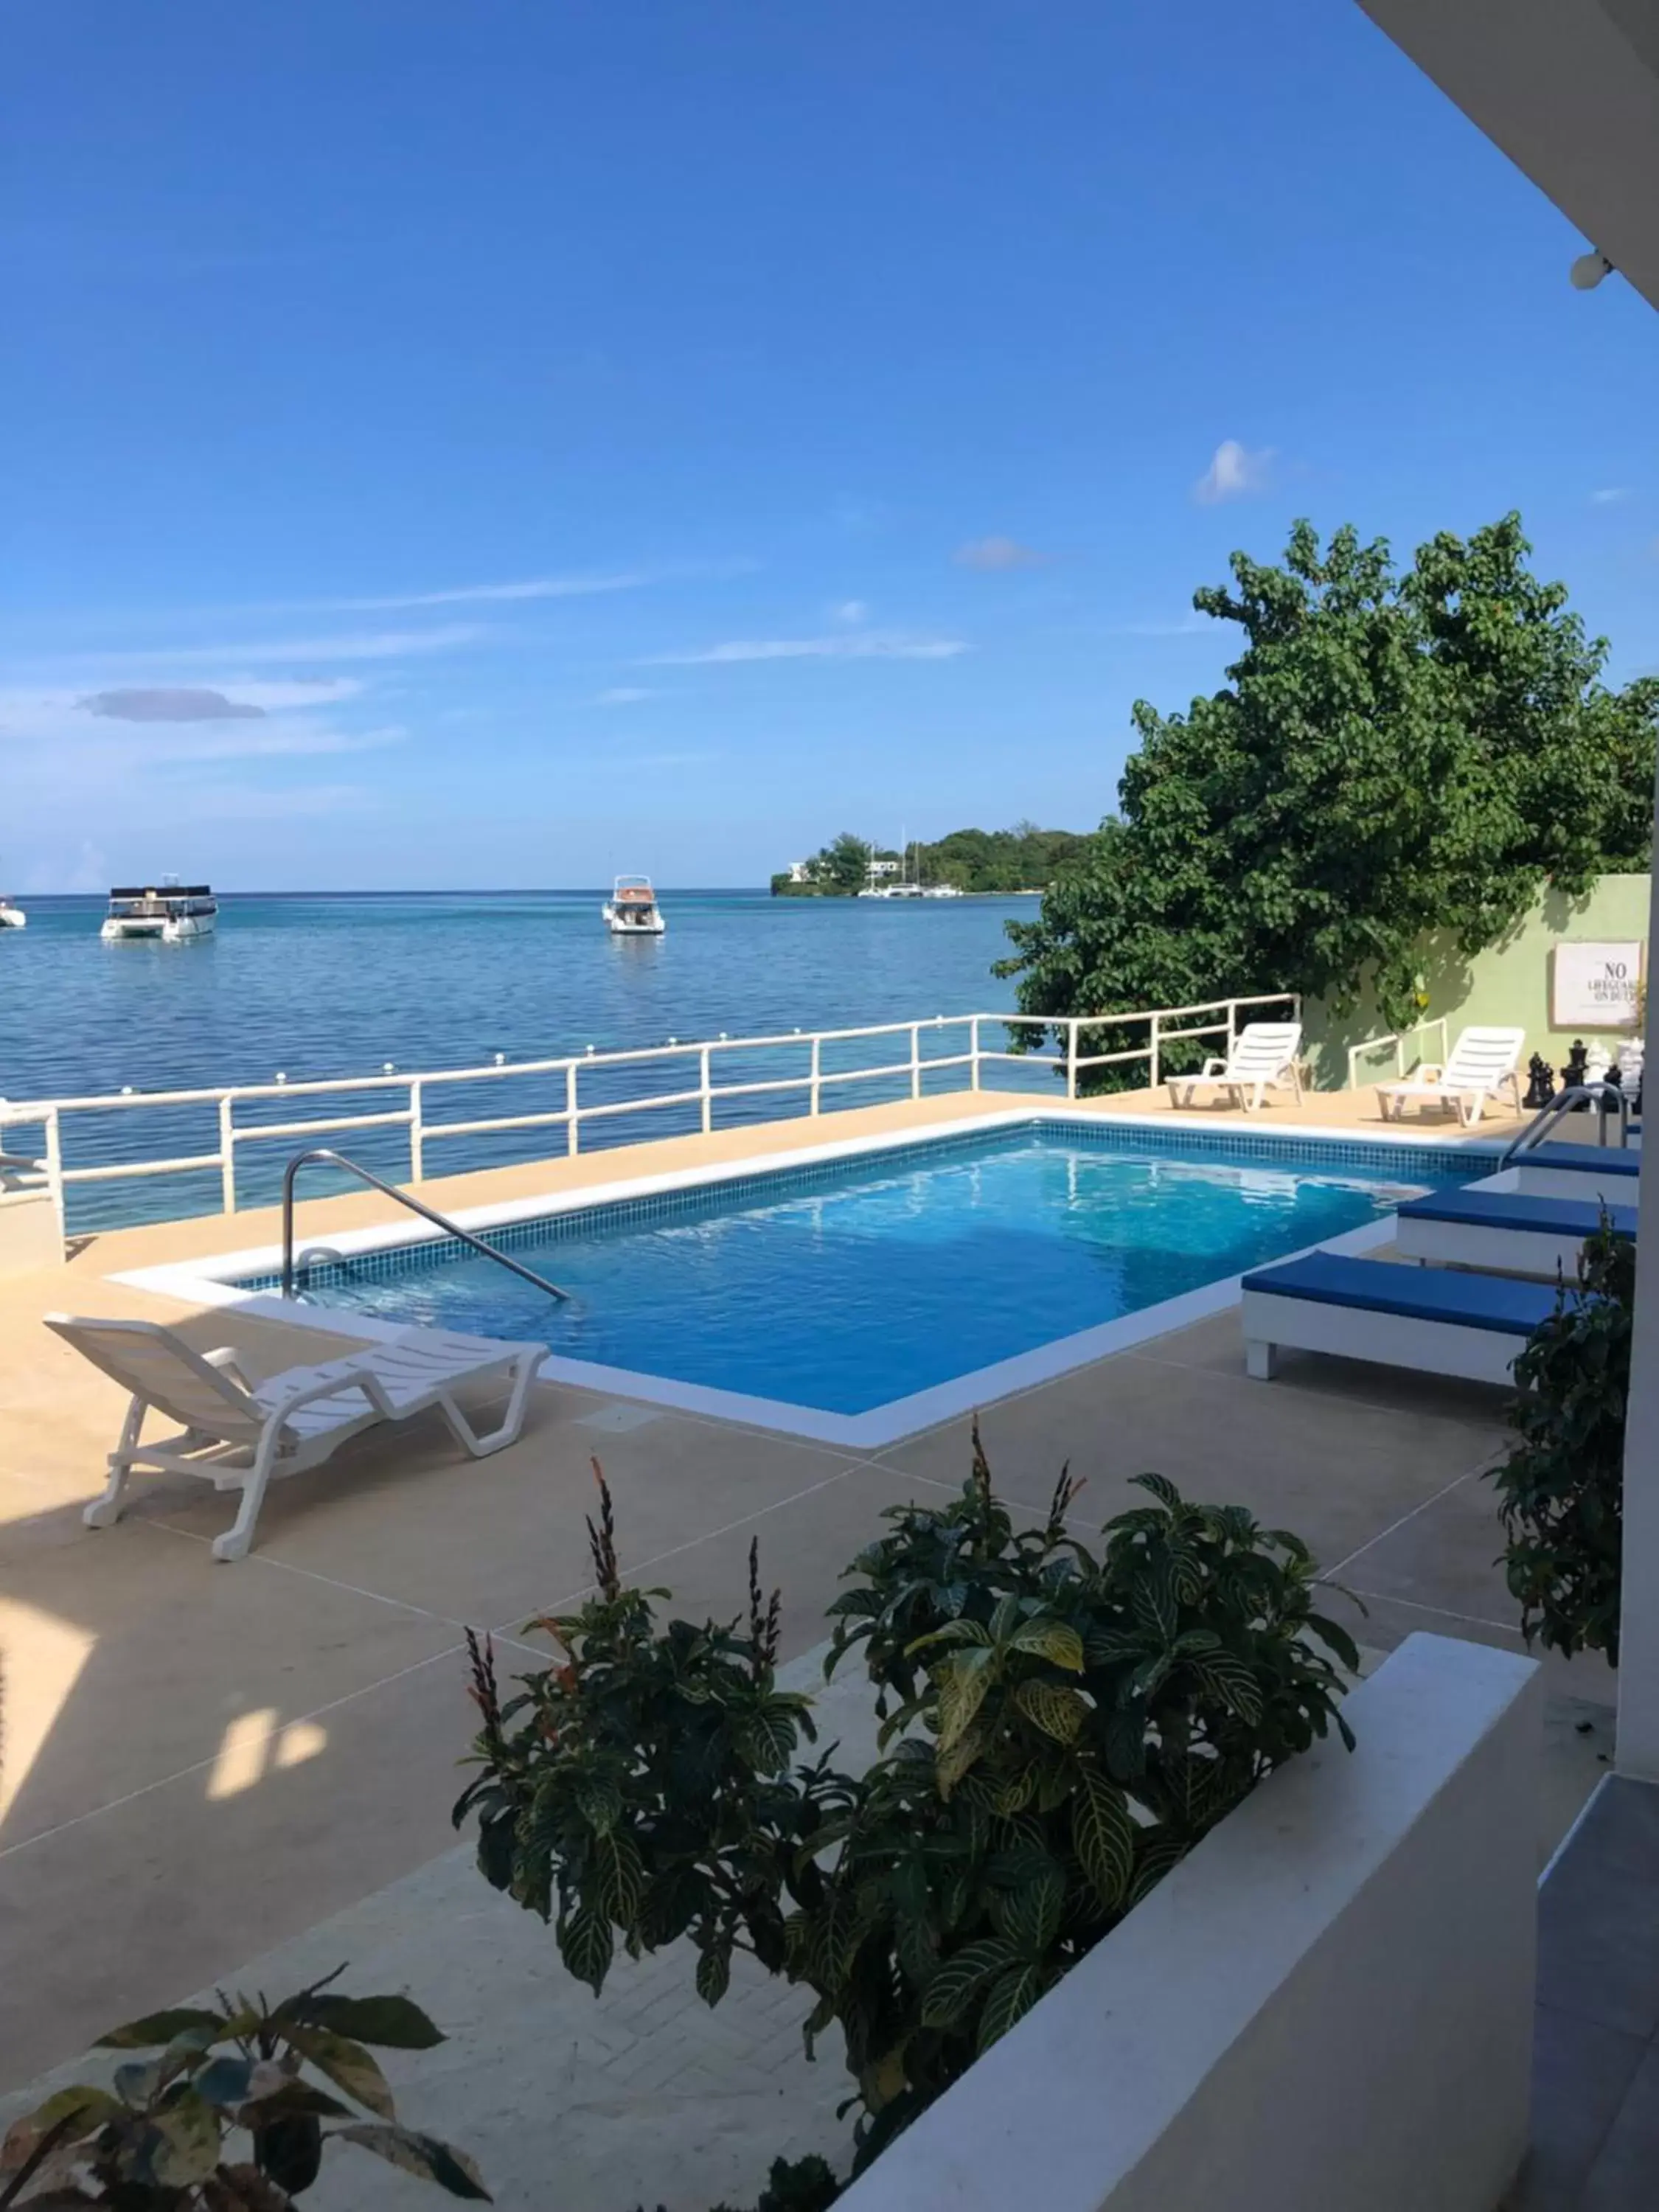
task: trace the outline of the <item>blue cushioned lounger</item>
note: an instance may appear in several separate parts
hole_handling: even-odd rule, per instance
[[[1441,1190],[1403,1203],[1398,1208],[1399,1219],[1474,1224],[1514,1231],[1585,1236],[1595,1231],[1603,1209],[1596,1201],[1515,1191],[1489,1191],[1476,1188]],[[1637,1232],[1637,1209],[1633,1205],[1610,1203],[1606,1209],[1614,1231],[1633,1237]]]
[[[1641,1155],[1639,1150],[1611,1145],[1605,1146],[1590,1144],[1546,1143],[1527,1151],[1514,1164],[1558,1170],[1564,1172],[1589,1173],[1635,1179],[1640,1174]]]
[[[1428,1262],[1538,1277],[1553,1282],[1559,1273],[1571,1279],[1576,1274],[1584,1240],[1597,1230],[1604,1209],[1598,1197],[1553,1197],[1541,1188],[1498,1191],[1476,1188],[1439,1191],[1401,1204],[1397,1210],[1396,1248],[1402,1256]],[[1633,1237],[1637,1232],[1637,1208],[1630,1204],[1611,1204],[1605,1210],[1614,1231]],[[1629,1184],[1622,1181],[1613,1187],[1627,1194]]]
[[[1271,1377],[1279,1348],[1304,1349],[1500,1384],[1510,1381],[1510,1368],[1530,1332],[1555,1309],[1554,1286],[1507,1278],[1353,1258],[1321,1251],[1243,1277],[1243,1319],[1249,1373],[1261,1380]]]

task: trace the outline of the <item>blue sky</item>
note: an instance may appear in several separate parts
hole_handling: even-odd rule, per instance
[[[0,116],[9,170],[0,196],[0,874],[23,889],[88,888],[166,867],[241,888],[592,884],[632,867],[678,884],[751,882],[845,826],[932,835],[963,823],[1089,825],[1112,805],[1137,696],[1173,708],[1218,680],[1230,635],[1188,611],[1235,545],[1271,557],[1297,514],[1413,544],[1516,507],[1624,676],[1650,665],[1659,517],[1650,313],[1616,278],[1581,296],[1565,276],[1583,241],[1346,0],[260,0],[63,1],[10,14]]]

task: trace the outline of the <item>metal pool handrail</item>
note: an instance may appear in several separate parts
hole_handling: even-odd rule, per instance
[[[1499,1167],[1507,1165],[1539,1146],[1550,1129],[1567,1114],[1586,1105],[1599,1111],[1599,1134],[1603,1146],[1606,1142],[1606,1115],[1611,1109],[1607,1101],[1616,1101],[1620,1123],[1619,1150],[1627,1148],[1632,1099],[1620,1085],[1598,1083],[1569,1087],[1538,1112],[1534,1120],[1511,1140],[1503,1154]]]
[[[1166,1048],[1207,1037],[1229,1052],[1248,1010],[1274,1006],[1301,1012],[1297,994],[1237,995],[1183,1006],[1055,1017],[987,1012],[836,1029],[720,1038],[512,1062],[501,1056],[486,1066],[251,1084],[0,1102],[0,1128],[41,1126],[43,1154],[24,1164],[38,1172],[54,1198],[62,1225],[64,1189],[71,1186],[216,1171],[222,1212],[238,1211],[237,1155],[241,1146],[371,1128],[407,1129],[410,1182],[426,1178],[428,1147],[441,1139],[562,1128],[568,1155],[580,1153],[581,1128],[611,1118],[690,1108],[703,1134],[713,1131],[716,1103],[805,1094],[809,1114],[816,1117],[836,1085],[885,1081],[917,1100],[944,1072],[966,1070],[966,1088],[979,1091],[987,1063],[1046,1066],[1063,1079],[1066,1098],[1077,1098],[1079,1076],[1092,1067],[1144,1064],[1148,1086],[1158,1087]],[[217,1109],[217,1148],[185,1155],[64,1164],[63,1124],[76,1118],[194,1107]],[[515,1115],[447,1121],[427,1118],[433,1091],[443,1086],[527,1079],[562,1080],[562,1105]],[[581,1093],[596,1072],[659,1063],[694,1063],[696,1086],[596,1100]],[[329,1096],[363,1100],[373,1110],[239,1124],[238,1105]],[[716,1081],[721,1054],[794,1054],[793,1072],[762,1079]],[[906,1039],[904,1055],[848,1068],[825,1065],[828,1048],[889,1037]],[[983,1042],[987,1028],[1052,1034],[1056,1050],[1000,1051]],[[1081,1049],[1090,1035],[1108,1028],[1145,1034],[1146,1042],[1108,1054]],[[924,1051],[924,1039],[964,1045],[963,1050]]]
[[[378,1191],[397,1201],[483,1255],[493,1260],[556,1300],[566,1303],[571,1294],[486,1243],[444,1214],[331,1148],[315,1148],[293,1155],[284,1169],[283,1189],[283,1257],[281,1289],[283,1298],[292,1297],[294,1286],[294,1187],[298,1170],[311,1163],[326,1162],[349,1173]]]

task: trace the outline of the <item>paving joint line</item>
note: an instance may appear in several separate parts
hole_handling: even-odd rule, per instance
[[[637,1563],[628,1563],[626,1577],[633,1580],[661,1565],[839,1483],[853,1473],[862,1471],[867,1463],[852,1460],[842,1463],[835,1474],[781,1498],[773,1500],[750,1512]],[[544,1610],[551,1613],[568,1605],[579,1604],[595,1587],[591,1582],[565,1596],[553,1601]],[[504,1623],[489,1630],[490,1634],[511,1638],[512,1632]]]
[[[1328,1569],[1323,1571],[1320,1577],[1321,1583],[1329,1583],[1368,1551],[1408,1524],[1462,1485],[1480,1479],[1483,1470],[1479,1468],[1465,1471],[1358,1547]]]
[[[35,1834],[0,1847],[0,1862],[8,1859],[198,1773],[208,1771],[216,1765],[220,1753],[216,1753],[156,1778],[100,1805],[89,1808]],[[458,1643],[301,1714],[291,1715],[280,1724],[283,1728],[318,1720],[340,1708],[465,1650],[465,1644]]]
[[[468,1624],[459,1617],[362,1586],[280,1558],[270,1553],[252,1552],[239,1562],[215,1562],[215,1567],[228,1565],[245,1567],[252,1565],[268,1570],[291,1574],[453,1629],[464,1629]],[[172,1535],[210,1547],[214,1539],[163,1519],[152,1519],[145,1524],[165,1530]]]
[[[1399,1596],[1394,1593],[1364,1590],[1355,1587],[1347,1593],[1356,1599],[1397,1605],[1470,1626],[1482,1627],[1513,1637],[1524,1643],[1522,1632],[1510,1623],[1491,1620],[1483,1616],[1465,1613],[1456,1610]]]

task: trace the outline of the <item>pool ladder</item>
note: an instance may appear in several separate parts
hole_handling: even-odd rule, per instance
[[[1593,1083],[1566,1088],[1537,1114],[1534,1119],[1512,1139],[1502,1156],[1500,1166],[1507,1166],[1539,1146],[1552,1129],[1567,1115],[1585,1107],[1597,1115],[1599,1144],[1607,1146],[1607,1118],[1617,1111],[1619,1132],[1617,1149],[1626,1149],[1630,1142],[1632,1099],[1621,1085]]]
[[[295,1177],[301,1168],[313,1163],[326,1163],[340,1169],[403,1206],[484,1256],[494,1261],[557,1301],[567,1302],[572,1295],[508,1255],[492,1247],[448,1217],[331,1148],[313,1148],[293,1155],[284,1169],[283,1188],[283,1257],[281,1290],[283,1298],[293,1297],[295,1275],[294,1209]]]

